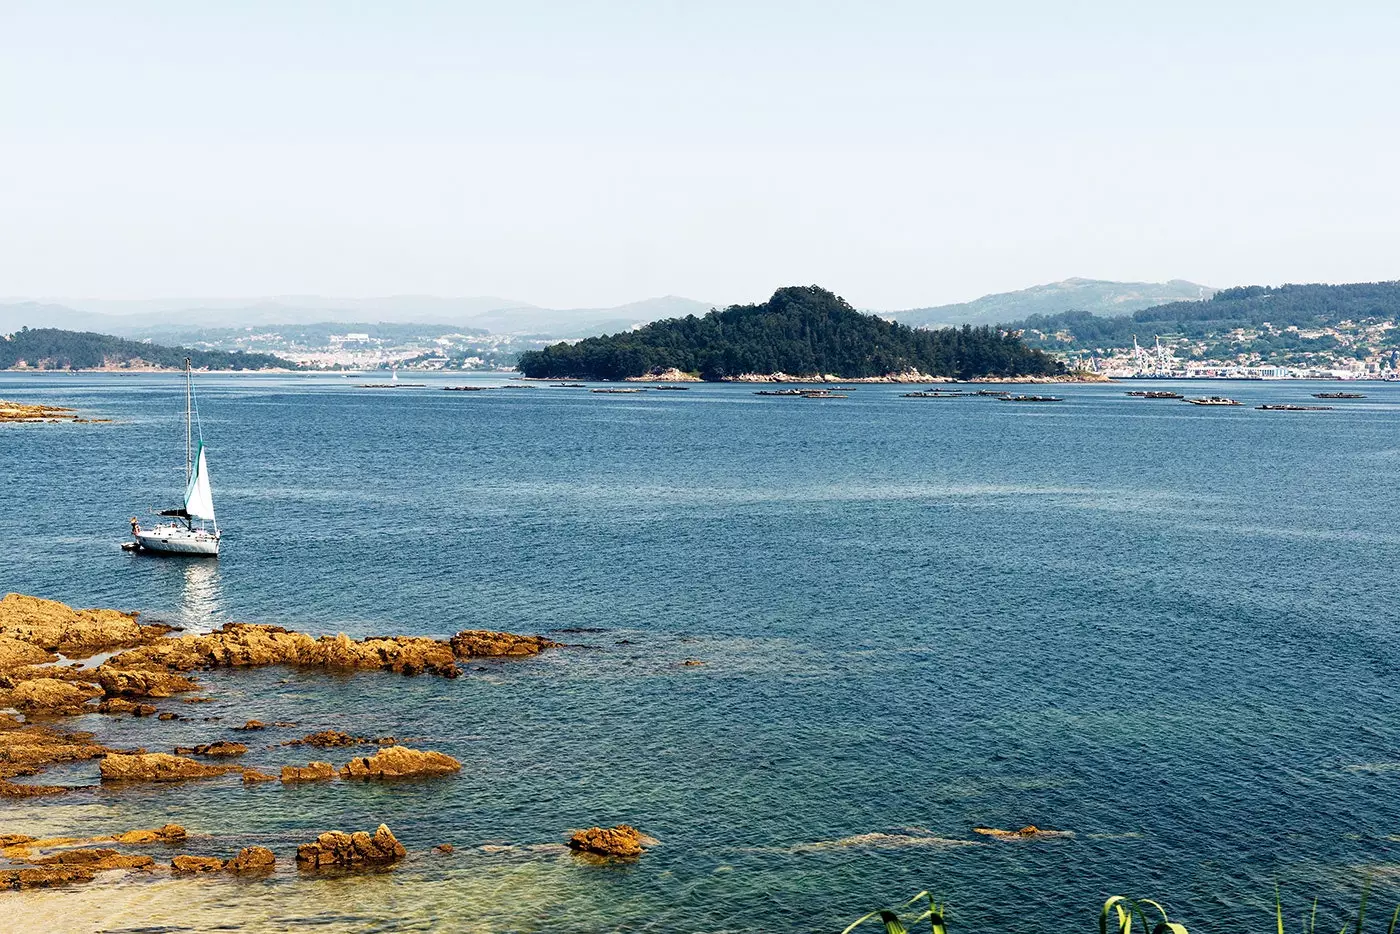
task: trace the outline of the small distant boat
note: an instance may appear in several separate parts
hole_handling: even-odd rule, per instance
[[[1061,397],[1034,395],[1005,395],[998,397],[998,401],[1009,402],[1042,403],[1061,402],[1065,400]]]
[[[217,557],[221,535],[217,523],[204,444],[202,438],[202,429],[194,431],[198,424],[192,384],[191,360],[184,361],[187,386],[185,487],[182,507],[160,511],[157,515],[176,521],[160,523],[149,529],[142,529],[136,516],[130,519],[134,550]]]
[[[1331,406],[1305,405],[1286,404],[1262,404],[1255,407],[1257,410],[1272,411],[1329,411],[1335,408]]]
[[[391,375],[391,381],[387,383],[374,383],[360,384],[360,388],[377,388],[382,389],[405,388],[421,388],[426,384],[420,383],[414,383],[400,382],[397,377],[397,370],[393,369]]]
[[[1169,391],[1139,391],[1127,391],[1126,395],[1139,398],[1150,399],[1172,399],[1179,400],[1184,398],[1183,394]]]
[[[1224,397],[1215,396],[1201,398],[1185,399],[1189,404],[1207,406],[1239,406],[1243,404],[1239,401]]]
[[[1352,392],[1324,392],[1322,393],[1316,393],[1312,394],[1314,398],[1323,399],[1362,399],[1367,397],[1364,394]]]

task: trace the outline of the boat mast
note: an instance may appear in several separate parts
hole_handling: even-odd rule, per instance
[[[186,357],[185,366],[187,381],[187,410],[186,453],[186,486],[188,487],[192,472],[192,390],[191,375],[191,359]]]

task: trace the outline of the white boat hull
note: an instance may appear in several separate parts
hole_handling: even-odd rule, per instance
[[[135,540],[143,549],[156,552],[202,556],[217,556],[219,552],[219,534],[200,529],[189,529],[182,526],[170,525],[141,530],[134,533]]]

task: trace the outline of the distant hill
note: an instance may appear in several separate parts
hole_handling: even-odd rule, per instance
[[[297,369],[295,364],[272,355],[218,351],[199,351],[132,341],[108,335],[46,328],[22,330],[0,337],[0,370],[20,368],[45,369],[75,369],[145,367],[181,368],[188,356],[194,368],[212,370],[250,370],[276,368]]]
[[[68,299],[56,302],[19,301],[0,304],[0,334],[26,327],[83,330],[139,338],[195,335],[204,330],[292,325],[383,323],[439,325],[502,334],[530,334],[551,337],[580,337],[628,328],[659,319],[709,311],[710,304],[671,295],[608,308],[547,309],[508,299],[491,297],[445,298],[430,296],[395,296],[361,299],[344,299],[313,296],[282,296],[264,299],[179,299],[128,301]]]
[[[877,377],[913,369],[928,374],[960,377],[1046,375],[1061,372],[1062,366],[1048,355],[1026,348],[1019,339],[988,328],[917,330],[855,311],[845,300],[817,286],[779,288],[766,303],[731,307],[703,315],[659,321],[625,333],[560,344],[522,354],[517,367],[528,377],[615,380],[673,368],[716,381],[748,373],[801,375],[834,374],[842,378]]]
[[[885,317],[915,327],[933,327],[964,324],[996,324],[1028,317],[1077,310],[1099,315],[1121,315],[1172,301],[1206,299],[1216,291],[1212,288],[1183,280],[1173,280],[1163,283],[1120,282],[1079,278],[1063,280],[1018,291],[988,295],[970,302],[886,313]]]
[[[1130,347],[1135,337],[1144,344],[1158,336],[1206,339],[1238,329],[1256,329],[1265,322],[1276,328],[1318,329],[1351,323],[1400,321],[1400,281],[1335,285],[1320,284],[1236,287],[1217,291],[1210,300],[1166,303],[1119,317],[1101,317],[1075,311],[1052,315],[1035,315],[1004,325],[1024,333],[1032,345],[1059,350]]]

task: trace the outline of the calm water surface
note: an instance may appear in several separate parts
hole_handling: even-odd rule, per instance
[[[222,778],[172,789],[86,790],[41,802],[0,804],[6,832],[104,833],[176,820],[200,835],[183,850],[225,855],[256,842],[283,856],[321,830],[390,825],[417,857],[392,873],[347,879],[167,880],[3,897],[7,911],[29,929],[135,931],[283,930],[302,923],[353,931],[835,931],[860,914],[928,887],[948,901],[959,930],[1019,932],[1092,927],[1097,904],[1114,892],[1162,898],[1195,931],[1262,930],[1277,881],[1297,911],[1317,893],[1326,908],[1351,904],[1367,876],[1379,897],[1400,899],[1400,670],[1396,576],[1400,561],[1400,388],[1371,384],[1329,413],[1276,413],[1128,399],[1120,386],[1066,386],[1063,405],[900,399],[901,387],[862,386],[844,400],[767,399],[735,385],[619,397],[546,387],[489,393],[359,389],[357,380],[320,376],[203,376],[197,381],[225,552],[217,563],[124,554],[126,517],[169,504],[183,482],[182,384],[175,376],[0,374],[0,398],[75,405],[114,424],[0,426],[0,589],[131,610],[198,629],[242,619],[321,633],[448,635],[465,627],[544,632],[576,645],[533,661],[475,666],[457,681],[372,674],[341,677],[279,669],[202,675],[217,704],[166,706],[196,718],[171,724],[90,716],[81,724],[107,742],[152,747],[223,738],[243,719],[296,720],[299,728],[261,734],[248,763],[272,768],[308,755],[260,747],[321,727],[405,737],[463,760],[459,777],[399,785],[250,786]],[[661,842],[634,866],[587,866],[559,848],[568,828],[626,820]],[[1208,383],[1173,389],[1299,403],[1333,383]],[[1006,843],[974,836],[971,827],[1030,824],[1073,831],[1066,839]],[[95,765],[52,773],[73,785],[92,782]],[[454,857],[424,855],[439,842],[457,845]]]

